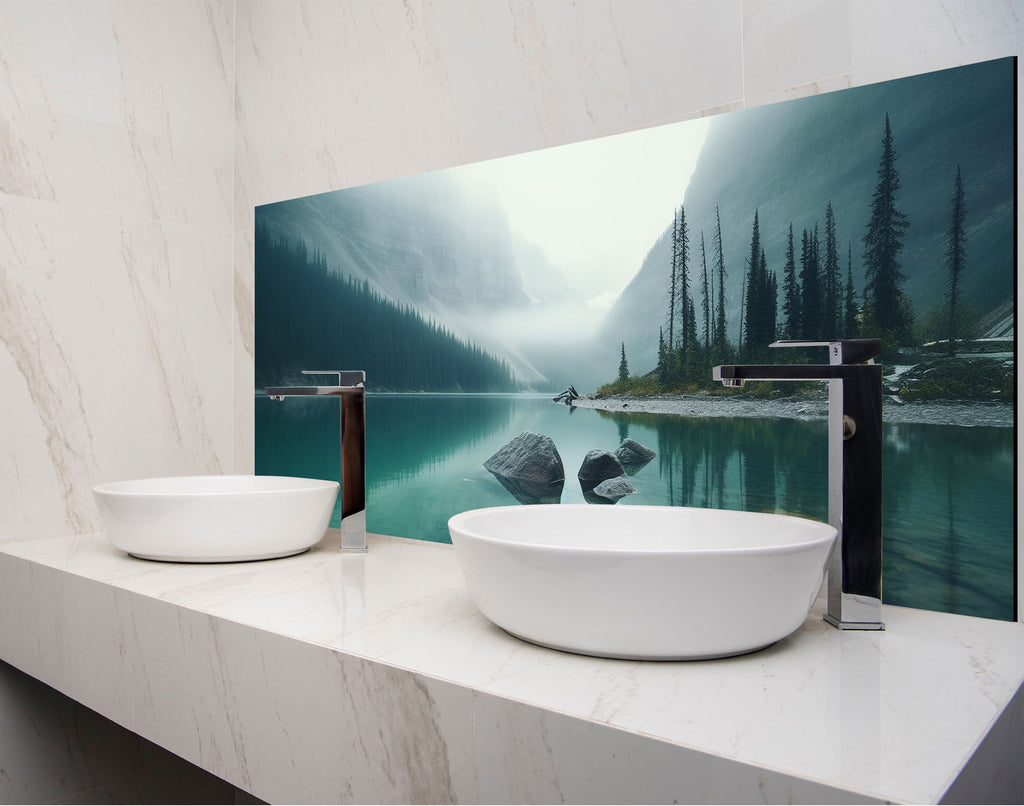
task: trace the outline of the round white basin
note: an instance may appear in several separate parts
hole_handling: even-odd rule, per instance
[[[648,660],[686,660],[722,657],[754,651],[781,640],[802,625],[818,593],[837,532],[827,524],[791,516],[683,507],[563,505],[532,505],[489,508],[463,512],[449,519],[449,530],[469,591],[483,615],[509,633],[540,645],[587,655]]]
[[[143,559],[185,562],[226,562],[277,558],[303,552],[322,539],[332,514],[339,487],[338,482],[294,477],[260,476],[190,476],[113,482],[97,485],[93,490],[105,534],[115,547]]]

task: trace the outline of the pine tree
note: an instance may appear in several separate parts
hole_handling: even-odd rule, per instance
[[[740,301],[741,305],[738,328],[737,341],[737,355],[744,356],[744,346],[745,342],[744,337],[745,315],[747,291],[747,276],[745,273],[741,282],[741,290]]]
[[[951,206],[951,220],[945,243],[946,258],[950,273],[949,290],[947,296],[949,303],[949,323],[948,346],[950,355],[954,355],[957,336],[957,306],[961,296],[960,279],[964,268],[966,253],[966,236],[964,224],[964,194],[960,167],[958,164]]]
[[[717,296],[715,282],[715,277],[714,266],[709,274],[709,280],[710,290],[709,294],[710,306],[710,319],[711,327],[709,349],[709,357],[712,355],[716,337],[717,319],[717,313],[716,302]]]
[[[701,232],[701,257],[702,261],[701,284],[702,308],[702,330],[701,337],[703,341],[704,350],[706,354],[710,354],[711,320],[711,301],[710,299],[706,253],[703,230]]]
[[[680,206],[677,218],[677,235],[676,240],[678,244],[676,277],[678,298],[676,307],[680,320],[680,327],[678,332],[680,365],[685,369],[687,362],[687,355],[692,352],[696,329],[694,311],[689,291],[689,239],[684,207]],[[679,379],[686,381],[686,377]]]
[[[818,239],[816,226],[813,233],[807,230],[803,231],[800,274],[801,286],[801,333],[799,338],[815,340],[821,339],[824,335],[821,331],[822,307],[818,261]]]
[[[757,331],[757,313],[756,309],[758,293],[758,279],[760,256],[759,221],[758,213],[755,209],[750,250],[745,262],[745,276],[743,286],[742,315],[739,344],[739,354],[742,360],[755,361],[750,345]]]
[[[848,244],[848,262],[844,306],[844,319],[843,338],[855,338],[858,334],[858,313],[852,273],[852,244]]]
[[[871,329],[876,328],[883,341],[883,349],[893,350],[909,337],[913,318],[902,290],[903,275],[899,261],[903,235],[909,225],[907,217],[897,206],[896,198],[901,185],[896,163],[898,156],[894,148],[890,119],[886,114],[882,154],[877,171],[878,180],[873,196],[870,219],[863,241],[865,249],[865,318]]]
[[[816,221],[810,238],[811,256],[812,262],[816,270],[817,286],[817,313],[816,326],[813,332],[817,333],[819,338],[823,335],[824,319],[825,310],[824,305],[824,284],[822,275],[821,244],[819,232],[819,226]]]
[[[801,304],[801,289],[797,278],[793,237],[793,228],[791,223],[789,229],[783,284],[783,312],[784,320],[783,329],[785,337],[789,339],[798,339],[802,335],[800,302]]]
[[[663,328],[659,328],[659,337],[658,354],[656,371],[659,384],[666,387],[670,382],[670,370],[669,355],[665,341]]]
[[[730,356],[730,351],[726,329],[725,296],[724,290],[726,273],[719,209],[716,205],[716,233],[714,241],[715,255],[715,265],[718,281],[716,313],[714,332],[712,340],[712,362],[716,364],[729,362]]]
[[[621,357],[618,372],[618,380],[621,382],[625,382],[629,380],[629,371],[624,346],[624,342],[621,343]]]
[[[687,382],[694,382],[700,375],[700,346],[697,338],[696,323],[696,311],[692,296],[687,299],[686,307],[687,311],[684,330],[685,336],[684,340],[685,346],[681,352],[683,379]]]
[[[778,326],[778,280],[777,273],[768,271],[766,256],[762,248],[761,255],[761,271],[766,280],[765,284],[766,290],[764,302],[765,307],[764,354],[767,360],[769,354],[768,347],[776,338]]]
[[[842,296],[835,217],[831,201],[827,205],[825,217],[825,257],[822,269],[823,291],[822,334],[823,338],[835,338],[839,330]]]
[[[771,284],[760,239],[759,214],[755,211],[749,256],[747,260],[748,269],[744,301],[745,315],[744,320],[745,334],[741,354],[751,361],[761,361],[767,358],[767,346],[774,338],[773,310],[775,306],[771,304]]]
[[[667,330],[668,328],[666,347],[670,351],[675,349],[675,332],[676,310],[678,295],[679,234],[678,221],[678,211],[675,210],[673,220],[669,294],[669,306],[667,320]]]

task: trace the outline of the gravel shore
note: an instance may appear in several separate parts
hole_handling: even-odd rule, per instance
[[[689,395],[639,397],[629,396],[614,396],[598,398],[586,394],[575,401],[577,407],[616,412],[663,414],[692,417],[779,417],[812,420],[827,417],[827,399],[815,400],[778,399],[772,400],[741,395],[721,396],[693,394]],[[968,426],[1012,427],[1014,420],[1013,406],[1005,403],[955,402],[902,403],[888,397],[883,400],[883,423],[917,423]]]

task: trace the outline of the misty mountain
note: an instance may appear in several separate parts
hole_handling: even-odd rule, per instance
[[[511,231],[499,201],[483,187],[466,188],[450,173],[441,171],[261,206],[256,211],[257,221],[269,234],[305,243],[309,250],[321,254],[340,277],[367,282],[372,290],[400,306],[408,306],[425,317],[439,320],[457,335],[506,360],[521,379],[535,383],[543,380],[543,374],[516,344],[494,334],[491,324],[495,314],[526,314],[535,309],[572,300],[573,296],[560,272],[551,267],[542,250]]]
[[[256,275],[255,311],[257,320],[255,352],[255,380],[257,388],[274,383],[300,381],[303,367],[356,366],[366,371],[368,390],[508,392],[518,389],[506,363],[462,341],[437,322],[427,322],[411,307],[394,303],[370,289],[367,281],[338,277],[321,254],[311,255],[301,242],[293,243],[279,236],[270,236],[265,227],[258,223],[255,232]]]
[[[802,231],[819,227],[823,249],[825,209],[830,201],[835,212],[842,274],[845,283],[848,249],[852,249],[852,270],[859,301],[864,288],[863,243],[876,184],[886,113],[890,118],[901,185],[896,202],[909,221],[900,258],[907,292],[919,321],[942,304],[949,287],[944,252],[957,166],[961,166],[966,200],[967,264],[962,280],[965,300],[981,315],[998,318],[1012,300],[1014,277],[1014,60],[1003,59],[721,115],[714,120],[683,200],[689,229],[691,287],[701,322],[699,286],[702,232],[711,269],[717,207],[720,212],[725,260],[728,336],[734,344],[738,340],[741,293],[755,210],[769,269],[777,273],[781,289],[789,226],[793,226],[798,269]],[[614,355],[623,341],[633,374],[642,374],[656,365],[659,326],[666,320],[672,234],[668,231],[653,246],[638,272],[601,325],[601,351]]]

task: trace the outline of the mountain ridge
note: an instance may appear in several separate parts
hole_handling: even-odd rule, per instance
[[[832,202],[838,224],[840,267],[845,282],[848,248],[852,247],[854,281],[859,297],[865,284],[861,242],[869,219],[886,113],[890,115],[901,182],[897,203],[910,219],[901,256],[905,286],[920,319],[942,302],[947,287],[943,251],[957,164],[962,166],[967,203],[968,270],[964,277],[964,295],[983,317],[1013,295],[1014,165],[1014,60],[1003,59],[720,115],[713,123],[683,200],[689,225],[691,293],[700,274],[700,237],[703,230],[711,267],[716,212],[721,214],[726,269],[727,333],[733,344],[738,340],[741,289],[755,210],[769,267],[782,280],[788,229],[792,222],[798,260],[802,231],[818,226],[823,241],[825,206]],[[644,372],[657,362],[658,330],[650,325],[652,300],[666,300],[671,256],[668,230],[652,247],[651,252],[603,322],[599,334],[604,352],[624,341],[634,371]],[[668,302],[657,318],[664,320]]]

